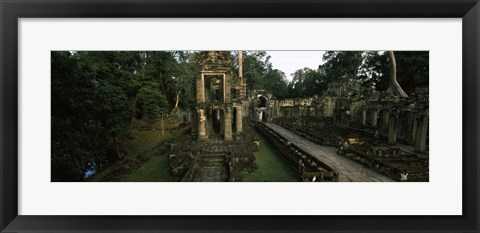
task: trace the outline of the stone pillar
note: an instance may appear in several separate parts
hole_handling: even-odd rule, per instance
[[[243,109],[241,108],[237,108],[236,115],[236,127],[237,133],[242,133],[243,129],[243,124],[242,126],[243,122]]]
[[[415,151],[418,152],[425,152],[426,148],[426,138],[428,127],[428,114],[427,114],[419,121],[417,129],[415,144]]]
[[[386,127],[389,122],[389,113],[388,111],[384,111],[383,114],[383,126]]]
[[[205,110],[203,109],[199,109],[198,112],[199,121],[198,128],[198,137],[200,140],[208,138],[208,136],[206,128],[206,117]]]
[[[232,89],[231,81],[231,77],[229,75],[225,74],[223,75],[224,79],[223,77],[224,94],[224,97],[223,102],[225,102],[227,103],[232,101],[231,94],[231,87]]]
[[[397,130],[395,122],[396,120],[394,116],[393,118],[389,120],[388,131],[388,140],[389,144],[394,145],[396,144],[397,134]]]
[[[238,63],[239,65],[238,69],[240,81],[241,84],[244,84],[243,79],[243,53],[242,51],[238,51]]]
[[[379,110],[374,110],[373,109],[371,118],[372,122],[371,126],[374,127],[378,126],[377,125],[378,111]]]
[[[204,84],[204,75],[202,74],[199,75],[201,76],[197,79],[196,84],[196,93],[197,103],[200,103],[205,102]]]
[[[218,109],[217,111],[218,111],[220,115],[220,119],[219,120],[220,122],[224,122],[225,116],[225,111],[223,110]],[[225,124],[220,124],[220,134],[224,134],[224,132]]]
[[[362,112],[362,125],[366,125],[366,109],[363,109]]]
[[[412,128],[411,137],[411,143],[412,141],[414,145],[416,142],[416,136],[418,125],[418,118],[415,116],[414,116]]]
[[[232,109],[228,107],[225,110],[224,121],[225,125],[224,134],[224,140],[227,141],[232,141]]]

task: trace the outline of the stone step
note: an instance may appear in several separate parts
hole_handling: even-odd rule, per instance
[[[200,158],[200,161],[223,161],[221,162],[225,161],[225,159],[222,155],[222,157],[204,157]]]
[[[219,161],[221,160],[204,160],[200,162],[200,164],[202,167],[211,166],[216,167],[220,167],[224,165],[225,165],[225,161],[223,160]]]
[[[199,157],[203,159],[204,158],[225,158],[225,154],[223,153],[204,153]]]

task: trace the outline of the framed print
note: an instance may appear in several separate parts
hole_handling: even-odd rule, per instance
[[[402,1],[266,1],[246,2],[224,1],[37,1],[1,1],[1,172],[1,210],[0,227],[2,232],[59,232],[222,231],[368,232],[373,231],[418,232],[478,232],[478,107],[479,5],[477,0],[457,1],[430,0]]]

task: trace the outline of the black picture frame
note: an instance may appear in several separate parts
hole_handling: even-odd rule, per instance
[[[479,232],[479,176],[478,132],[479,68],[480,64],[479,53],[480,6],[477,0],[275,0],[145,0],[141,1],[129,0],[110,1],[80,0],[0,0],[1,29],[0,62],[1,66],[0,91],[0,189],[0,226],[1,232],[188,232],[388,232]],[[287,17],[317,17],[420,18],[462,18],[463,55],[463,102],[463,132],[463,216],[457,216],[30,216],[18,215],[18,160],[18,78],[18,18],[46,18],[48,17],[85,18],[157,17],[249,17],[270,18]]]

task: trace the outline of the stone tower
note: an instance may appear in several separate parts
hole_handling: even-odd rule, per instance
[[[222,138],[226,141],[232,141],[234,137],[242,132],[242,128],[243,109],[241,91],[243,84],[239,77],[231,72],[231,56],[229,51],[203,51],[199,53],[198,66],[199,74],[196,80],[196,108],[197,122],[196,126],[199,141],[215,137]]]

